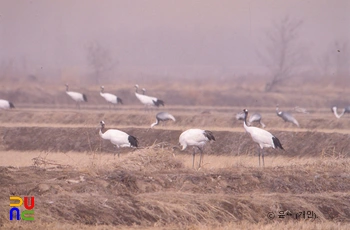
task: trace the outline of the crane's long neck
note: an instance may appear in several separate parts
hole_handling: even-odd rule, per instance
[[[339,117],[340,119],[342,115],[343,116],[345,112],[345,108],[341,114],[338,114],[337,112],[337,108],[334,107],[333,110],[334,115],[339,119]]]
[[[151,127],[152,128],[156,125],[160,124],[159,123],[159,119],[157,118],[155,123],[152,124]]]
[[[102,125],[99,131],[99,135],[103,138],[105,136],[103,135],[105,131],[105,129],[104,125]]]
[[[247,119],[248,113],[245,113],[244,120],[244,127],[246,131],[246,132],[250,133],[252,128],[253,127],[248,126]]]
[[[68,84],[67,86],[66,84],[66,92],[68,92],[69,88]]]

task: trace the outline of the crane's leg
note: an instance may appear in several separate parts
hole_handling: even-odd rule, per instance
[[[263,168],[264,166],[264,149],[260,150],[262,151],[262,156]]]
[[[258,150],[259,164],[259,168],[260,166],[260,147],[258,145]]]
[[[200,157],[199,164],[198,168],[201,168],[202,163],[202,159],[203,151],[199,146],[198,148],[200,151]]]
[[[193,148],[193,155],[192,153],[193,157],[193,163],[192,168],[194,168],[194,164],[195,156],[195,148]]]
[[[114,159],[115,159],[115,155],[118,154],[118,160],[120,157],[120,152],[116,150],[118,150],[118,149],[116,145],[114,146],[116,151],[115,151],[114,155]]]

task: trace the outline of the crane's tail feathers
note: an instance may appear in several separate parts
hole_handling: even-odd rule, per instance
[[[128,140],[132,148],[133,147],[138,147],[138,141],[136,137],[129,135]]]
[[[208,138],[209,141],[212,140],[216,141],[215,140],[215,138],[212,132],[207,130],[204,131],[204,136]]]
[[[277,137],[272,137],[275,148],[279,148],[283,150],[285,149],[283,148],[281,143]]]
[[[11,102],[9,102],[10,108],[15,108],[14,104]]]
[[[86,103],[88,101],[86,96],[87,95],[83,94],[83,99]]]
[[[170,119],[174,121],[176,121],[175,117],[171,115],[169,115]]]
[[[118,97],[117,98],[117,103],[123,104],[122,99]]]
[[[164,106],[164,101],[159,99],[156,100],[158,101],[155,101],[153,100],[154,105],[158,107],[161,105]]]
[[[293,122],[293,123],[299,127],[300,127],[300,126],[297,120],[295,118]]]

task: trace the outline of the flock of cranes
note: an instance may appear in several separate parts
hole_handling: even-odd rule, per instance
[[[269,132],[264,129],[266,126],[262,121],[262,115],[259,113],[252,113],[248,120],[248,110],[244,108],[243,112],[236,114],[236,120],[243,120],[243,126],[246,132],[249,133],[252,139],[258,145],[259,166],[261,165],[260,158],[262,158],[262,164],[264,167],[264,148],[284,149],[279,139]],[[192,166],[194,169],[195,154],[198,149],[200,153],[200,158],[198,166],[200,169],[202,162],[203,150],[206,143],[212,141],[216,140],[213,133],[209,130],[195,129],[188,129],[179,135],[179,143],[182,147],[181,151],[183,151],[189,146],[193,146],[193,154]],[[138,141],[136,137],[128,134],[120,130],[114,129],[110,129],[106,130],[104,121],[100,121],[100,125],[99,134],[102,139],[108,140],[115,146],[116,150],[114,158],[117,153],[120,158],[120,154],[117,148],[124,147],[138,148]],[[159,107],[160,105],[164,106],[164,101],[155,97],[149,96],[145,94],[146,90],[142,89],[142,95],[138,91],[139,87],[136,83],[135,88],[135,97],[146,107]],[[100,94],[110,105],[123,104],[123,102],[121,98],[113,94],[104,92],[104,86],[101,86]],[[66,92],[76,103],[76,107],[80,109],[80,102],[87,102],[87,98],[85,94],[77,92],[69,91],[69,87],[66,83]],[[300,126],[297,120],[293,117],[291,113],[279,110],[278,104],[276,107],[276,113],[278,117],[299,127]],[[171,120],[175,122],[176,120],[174,116],[167,112],[158,112],[156,115],[156,122],[151,124],[150,129],[162,122]],[[331,108],[331,109],[337,119],[341,118],[346,113],[350,113],[350,106],[344,108],[342,112],[338,114],[336,105]],[[14,103],[0,98],[0,109],[8,109],[15,108]],[[294,110],[299,112],[308,113],[304,108],[295,107]],[[255,122],[260,124],[262,128],[252,126],[250,125]],[[172,149],[178,148],[177,146]]]
[[[151,106],[159,107],[160,105],[164,106],[164,101],[155,97],[145,95],[146,90],[144,88],[142,89],[143,93],[142,94],[138,93],[139,86],[136,83],[135,88],[135,95],[138,100],[146,107],[153,107]],[[80,109],[80,103],[83,102],[87,102],[87,97],[85,94],[77,92],[69,91],[69,87],[68,84],[65,84],[66,88],[66,92],[68,96],[76,102],[76,107]],[[113,94],[104,92],[104,86],[101,86],[100,95],[106,100],[109,105],[123,104],[123,102],[121,98]]]

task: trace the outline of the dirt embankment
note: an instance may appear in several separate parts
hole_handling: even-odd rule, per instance
[[[8,203],[8,195],[22,195],[35,196],[35,210],[37,221],[47,222],[54,221],[75,224],[100,225],[104,224],[109,225],[163,226],[176,223],[177,226],[182,227],[192,224],[205,224],[212,225],[243,221],[267,223],[277,220],[282,221],[304,221],[294,217],[283,219],[277,219],[278,211],[289,211],[295,214],[304,211],[313,211],[317,216],[316,221],[331,220],[337,222],[350,222],[350,197],[348,193],[350,186],[349,180],[350,176],[348,164],[335,165],[325,162],[320,165],[314,164],[299,166],[268,168],[248,168],[242,167],[226,169],[197,171],[186,169],[182,164],[163,149],[156,149],[150,150],[139,150],[134,156],[116,165],[113,170],[100,169],[92,167],[85,170],[75,170],[71,168],[58,168],[46,169],[34,167],[26,167],[18,169],[10,168],[0,168],[0,183],[5,186],[0,187],[1,203]],[[267,216],[269,212],[274,212],[276,220],[271,220]],[[6,223],[5,215],[1,215],[0,224]],[[2,214],[7,211],[1,208]]]

